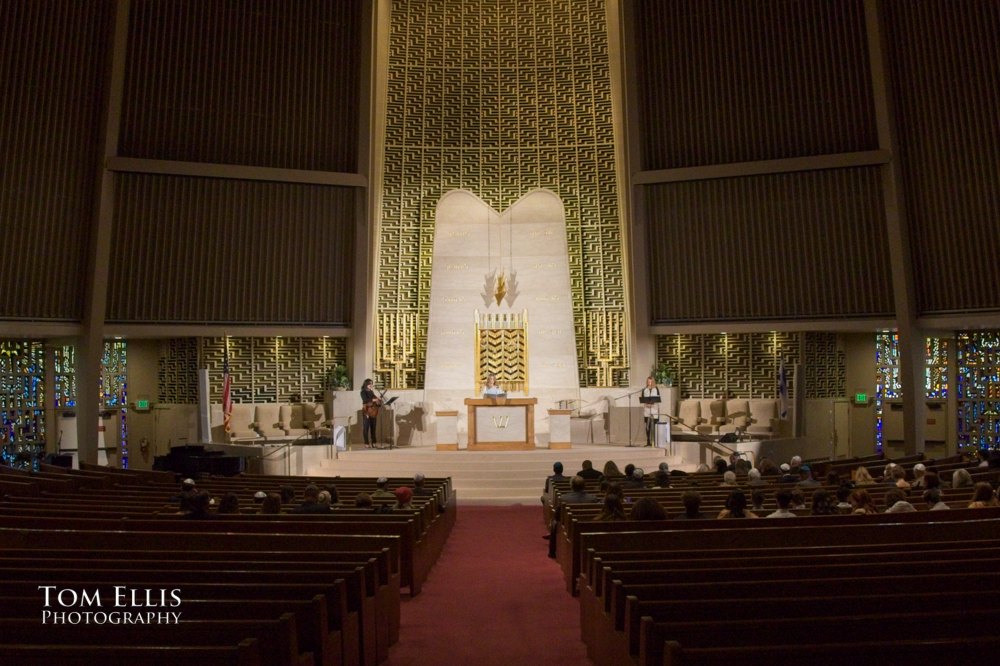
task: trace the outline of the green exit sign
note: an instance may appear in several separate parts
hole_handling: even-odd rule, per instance
[[[868,396],[866,392],[857,392],[854,397],[854,402],[857,404],[868,404]]]
[[[150,408],[150,401],[147,399],[140,399],[135,401],[135,409],[138,411],[148,411]]]

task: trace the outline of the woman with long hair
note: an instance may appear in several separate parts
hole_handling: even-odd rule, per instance
[[[859,466],[852,474],[852,479],[855,485],[855,486],[870,485],[874,485],[875,483],[874,479],[864,466]]]
[[[626,520],[626,516],[622,498],[619,494],[610,493],[605,495],[603,508],[600,514],[594,519],[598,521],[611,521]]]
[[[878,510],[867,490],[863,489],[855,489],[850,495],[849,500],[853,508],[853,514],[859,514],[864,515],[873,514],[877,514]]]
[[[755,514],[746,510],[748,505],[746,494],[741,489],[733,489],[726,501],[725,507],[717,516],[718,519],[732,518],[760,518]]]

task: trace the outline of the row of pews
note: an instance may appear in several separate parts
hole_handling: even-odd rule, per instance
[[[86,467],[80,471],[47,467],[34,474],[0,467],[0,577],[0,652],[5,663],[30,664],[267,664],[373,666],[387,660],[389,647],[399,640],[401,589],[415,596],[455,523],[456,499],[449,479],[425,479],[431,496],[413,498],[413,508],[382,513],[358,510],[347,503],[324,515],[302,514],[259,515],[253,493],[293,486],[297,499],[283,508],[287,511],[298,505],[306,484],[334,485],[345,502],[375,489],[375,479],[259,477],[199,479],[198,488],[217,498],[232,492],[239,497],[240,513],[214,516],[211,520],[188,520],[178,513],[178,485],[172,474]],[[412,484],[412,479],[390,479],[389,488]]]
[[[1000,552],[1000,508],[965,509],[972,492],[965,488],[944,490],[951,511],[869,515],[805,516],[790,520],[690,520],[597,522],[593,505],[561,505],[560,560],[580,601],[581,633],[590,657],[598,666],[627,664],[654,665],[790,664],[897,663],[915,664],[980,663],[994,660],[1000,645],[994,622],[1000,609],[1000,573],[994,565]],[[719,488],[706,477],[685,479],[668,489],[630,489],[631,496],[651,496],[679,512],[679,495],[694,486],[706,497],[702,509],[714,515],[730,488]],[[977,480],[997,481],[997,469],[976,471]],[[888,487],[867,487],[870,492],[884,492]]]

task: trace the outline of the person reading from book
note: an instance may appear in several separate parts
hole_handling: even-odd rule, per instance
[[[642,390],[640,394],[640,400],[643,404],[646,429],[646,446],[651,447],[654,445],[656,424],[659,418],[659,400],[660,394],[654,378],[650,375],[646,381],[646,385]],[[653,398],[657,399],[655,401],[651,400]]]
[[[505,395],[505,391],[497,384],[496,378],[493,373],[489,373],[486,380],[483,390],[483,397],[500,397]]]

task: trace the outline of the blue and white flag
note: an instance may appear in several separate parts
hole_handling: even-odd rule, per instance
[[[789,402],[787,375],[783,358],[779,364],[778,385],[779,407],[779,419],[786,420],[788,416]]]

